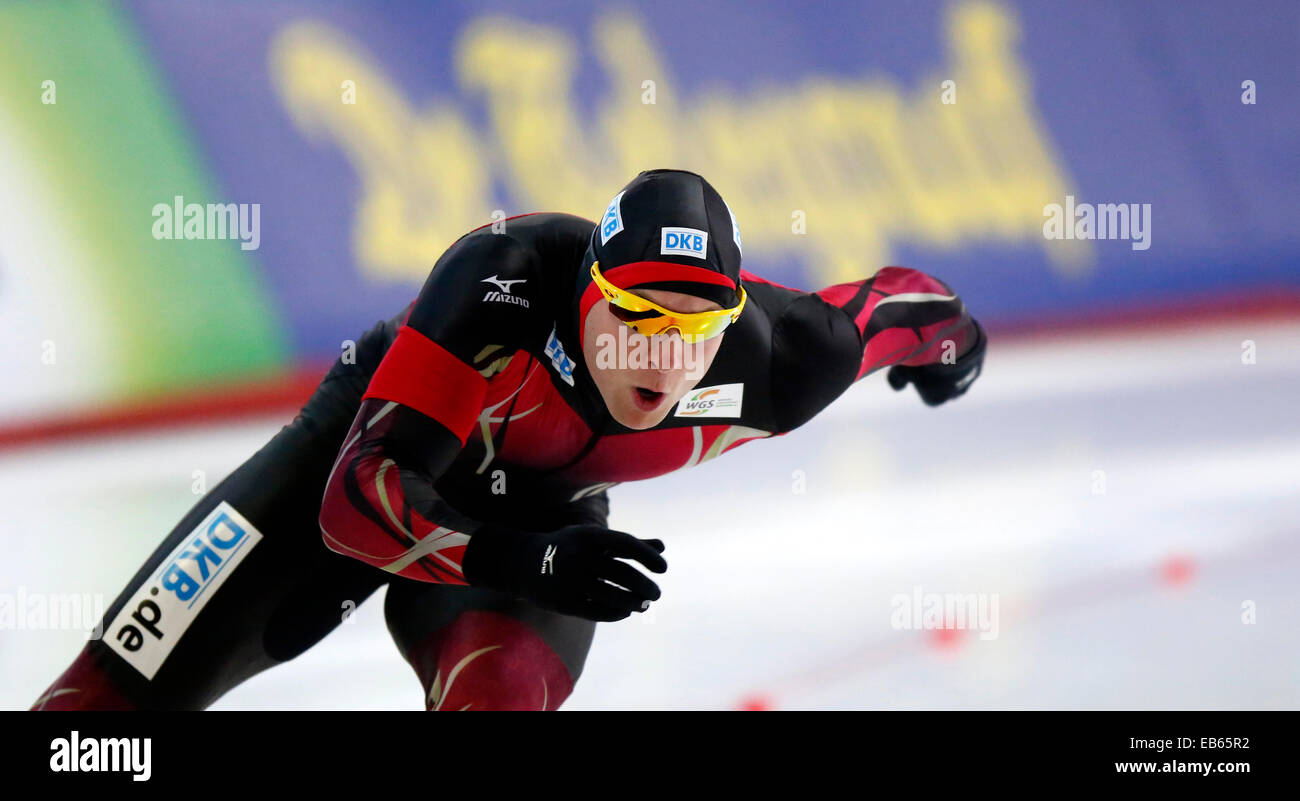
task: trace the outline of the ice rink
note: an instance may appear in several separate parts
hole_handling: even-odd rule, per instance
[[[1242,321],[1137,336],[1119,331],[1090,338],[993,339],[983,375],[966,397],[932,410],[911,390],[895,394],[880,373],[862,381],[818,418],[785,437],[752,443],[687,471],[612,489],[611,527],[666,540],[670,571],[658,579],[665,595],[650,613],[599,627],[585,671],[564,709],[720,709],[1039,708],[1106,709],[1300,709],[1300,323]],[[194,500],[194,470],[212,486],[292,417],[291,413],[233,425],[131,434],[0,451],[0,592],[99,594],[108,603]],[[300,658],[255,677],[221,699],[213,709],[422,709],[421,686],[388,637],[378,593],[345,625]],[[0,630],[3,708],[25,708],[72,659],[86,636],[82,630]],[[996,610],[995,629],[907,629],[890,625],[900,599],[919,593],[974,594]]]

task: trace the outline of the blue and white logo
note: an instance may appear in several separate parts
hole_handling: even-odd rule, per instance
[[[733,229],[733,238],[738,250],[743,254],[743,249],[741,245],[741,239],[738,224],[734,215],[728,204],[724,200],[724,204],[727,208]]]
[[[661,255],[684,255],[702,259],[706,259],[708,233],[697,229],[689,228],[665,227],[661,229]]]
[[[602,217],[601,226],[601,245],[605,245],[612,237],[622,231],[624,227],[621,215],[621,198],[625,192],[620,192],[610,203]]]
[[[110,626],[104,643],[147,678],[152,679],[193,621],[239,564],[262,539],[262,534],[228,502],[222,501],[171,553],[123,607]]]
[[[557,371],[562,379],[571,386],[575,385],[573,374],[576,363],[566,355],[561,343],[557,337],[554,326],[544,352],[551,360],[552,365]]]

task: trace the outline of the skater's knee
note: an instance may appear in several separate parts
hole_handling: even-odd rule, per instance
[[[450,625],[432,634],[422,644],[412,660],[425,688],[426,708],[430,710],[555,710],[571,694],[576,679],[550,645],[526,623],[499,612],[476,610],[464,612]]]

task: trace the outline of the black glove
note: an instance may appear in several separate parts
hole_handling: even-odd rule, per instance
[[[988,341],[982,328],[972,319],[978,337],[974,346],[952,364],[939,363],[917,366],[895,365],[887,373],[888,383],[896,390],[902,390],[909,382],[913,383],[925,403],[930,406],[936,406],[964,394],[980,373]]]
[[[595,524],[577,524],[546,533],[530,532],[487,524],[471,536],[463,560],[463,572],[470,585],[499,590],[556,612],[595,621],[609,622],[624,619],[634,611],[643,611],[662,594],[655,583],[635,568],[617,558],[635,559],[653,572],[664,573],[668,566],[661,555],[665,544],[659,540],[645,540]]]

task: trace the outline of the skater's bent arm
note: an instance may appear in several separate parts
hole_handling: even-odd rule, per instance
[[[319,520],[325,544],[332,550],[405,577],[434,583],[467,584],[462,568],[464,549],[478,524],[456,513],[438,495],[432,486],[461,449],[461,440],[445,425],[419,411],[380,397],[365,398],[327,483]]]
[[[507,279],[514,295],[525,295],[536,287],[530,252],[508,236],[480,229],[461,238],[439,259],[394,341],[375,370],[326,486],[319,520],[327,547],[402,576],[435,583],[467,584],[462,566],[465,547],[481,524],[457,514],[438,495],[433,485],[461,451],[481,411],[491,362],[524,346],[540,323],[525,305],[483,301],[486,293]]]

